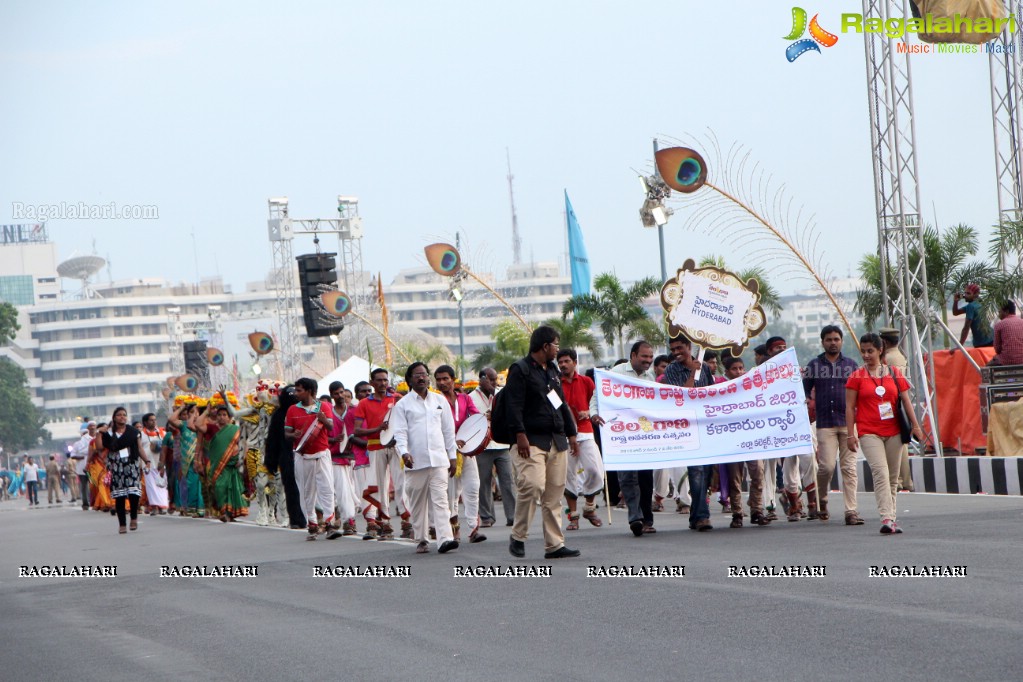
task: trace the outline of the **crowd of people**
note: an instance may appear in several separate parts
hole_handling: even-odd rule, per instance
[[[829,490],[836,467],[840,469],[844,524],[864,525],[857,503],[857,452],[861,451],[871,471],[882,534],[900,534],[894,497],[909,484],[905,427],[922,440],[911,405],[897,329],[885,329],[859,338],[861,362],[843,353],[843,331],[829,324],[820,333],[823,352],[804,367],[803,382],[815,444],[806,453],[782,459],[652,470],[605,472],[600,441],[601,417],[591,370],[581,373],[576,350],[560,347],[558,331],[545,325],[532,332],[528,354],[501,373],[489,366],[464,388],[452,367],[413,362],[397,387],[386,369],[378,368],[350,390],[337,381],[321,396],[315,379],[303,378],[274,390],[272,403],[250,402],[259,409],[240,409],[222,388],[208,401],[178,400],[162,429],[153,413],[130,425],[125,408],[116,408],[109,422],[87,421],[62,471],[51,456],[45,477],[37,464],[27,460],[6,489],[25,487],[31,505],[36,505],[39,477],[65,482],[82,507],[116,515],[119,533],[137,530],[139,513],[218,518],[227,524],[247,514],[250,501],[259,496],[262,517],[305,532],[308,540],[358,535],[367,540],[388,540],[398,536],[415,542],[417,552],[450,552],[463,541],[478,544],[501,518],[510,529],[509,553],[522,558],[536,509],[540,508],[546,558],[575,557],[580,553],[566,545],[565,534],[604,525],[596,512],[601,498],[627,511],[629,531],[638,538],[656,533],[655,516],[669,499],[697,533],[713,530],[711,508],[714,495],[733,528],[768,525],[784,516],[788,521],[831,519]],[[692,388],[738,379],[748,370],[742,359],[709,352],[698,360],[687,337],[671,338],[668,354],[657,355],[652,344],[639,339],[609,371],[638,379]],[[754,350],[759,365],[787,349],[786,340],[776,336]],[[490,430],[499,401],[505,443]],[[744,510],[742,487],[749,491]]]

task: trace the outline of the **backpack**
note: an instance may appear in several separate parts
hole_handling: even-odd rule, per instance
[[[491,440],[503,444],[514,445],[518,434],[511,431],[511,420],[509,412],[509,404],[503,390],[496,393],[491,409]],[[529,368],[522,359],[515,363],[524,374],[528,375]]]

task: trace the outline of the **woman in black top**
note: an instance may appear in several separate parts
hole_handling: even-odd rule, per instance
[[[137,517],[141,491],[141,474],[139,466],[139,459],[145,462],[147,469],[150,465],[150,461],[141,447],[141,435],[139,431],[128,424],[128,416],[125,407],[117,407],[113,413],[111,424],[100,428],[104,446],[107,450],[107,466],[110,476],[110,484],[111,494],[114,499],[119,523],[119,534],[126,534],[126,500],[130,505],[130,530],[137,530]]]

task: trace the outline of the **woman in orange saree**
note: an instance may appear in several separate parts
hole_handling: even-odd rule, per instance
[[[96,437],[92,442],[89,448],[89,454],[87,462],[87,471],[89,476],[91,496],[93,500],[93,508],[99,511],[113,511],[114,504],[109,485],[107,466],[107,451],[103,446],[101,438]]]

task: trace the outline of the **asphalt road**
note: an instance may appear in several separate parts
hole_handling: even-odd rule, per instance
[[[305,541],[303,532],[169,517],[142,518],[140,531],[120,537],[113,517],[69,506],[29,510],[19,501],[0,503],[0,679],[7,680],[327,680],[822,680],[1017,680],[1023,678],[1023,598],[1019,564],[1023,558],[1023,498],[900,494],[898,507],[903,536],[880,536],[872,496],[860,494],[860,509],[868,525],[848,528],[839,521],[787,523],[783,520],[763,528],[727,529],[728,517],[715,512],[713,533],[688,532],[686,518],[672,513],[657,514],[658,534],[633,539],[619,510],[612,526],[569,533],[569,545],[582,550],[582,558],[546,562],[540,536],[530,538],[524,561],[508,555],[506,527],[488,529],[489,540],[446,555],[417,556],[408,542]],[[257,578],[159,577],[160,566],[258,565]],[[588,566],[685,565],[684,578],[586,577]],[[117,578],[19,577],[20,566],[116,565]],[[825,577],[728,578],[729,566],[825,565]],[[966,577],[867,577],[871,565],[966,566]],[[552,566],[550,578],[454,577],[454,566]],[[314,566],[410,566],[409,578],[313,577]]]

